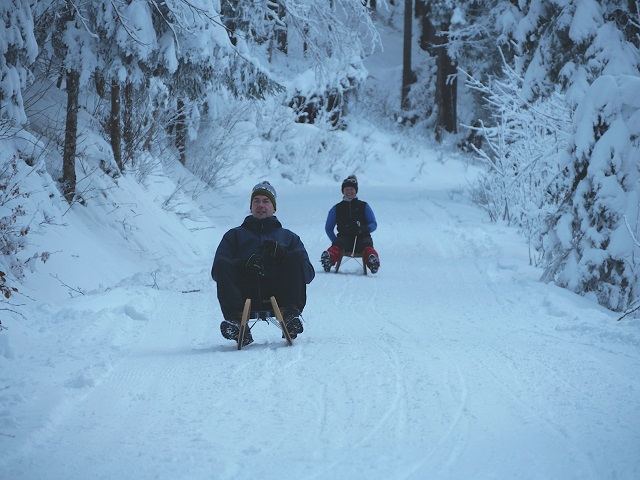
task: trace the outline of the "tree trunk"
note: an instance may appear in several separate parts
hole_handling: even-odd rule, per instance
[[[123,165],[129,163],[132,167],[134,164],[134,133],[133,120],[134,116],[133,97],[133,84],[129,82],[125,83],[124,100],[124,114],[122,123],[123,127],[124,158]]]
[[[122,150],[121,141],[122,137],[121,118],[120,83],[114,78],[111,85],[111,104],[110,127],[111,144],[115,162],[121,173],[124,170],[122,156]]]
[[[419,45],[421,50],[432,53],[431,52],[432,43],[435,37],[434,29],[429,19],[430,7],[425,0],[416,0],[415,7],[415,17],[420,20],[420,30]]]
[[[180,162],[184,165],[186,164],[186,142],[187,132],[186,123],[185,106],[182,100],[178,100],[178,113],[175,124],[175,144],[178,151],[179,155]]]
[[[154,108],[149,121],[148,127],[145,133],[145,140],[143,146],[143,151],[151,151],[152,145],[155,138],[157,127],[159,122],[160,114],[161,113],[159,108],[153,107]]]
[[[288,50],[287,28],[284,20],[286,12],[284,7],[279,0],[268,0],[267,6],[270,11],[269,16],[274,28],[274,33],[270,48],[270,61],[272,58],[273,45],[279,50],[286,55]]]
[[[151,149],[156,136],[156,132],[158,129],[162,112],[161,107],[155,102],[150,102],[149,112],[146,116],[144,131],[144,135],[145,137],[143,145],[143,150],[149,152]],[[145,88],[145,97],[148,97],[148,93],[150,90],[151,83],[149,78],[147,78]]]
[[[403,63],[402,78],[401,105],[402,110],[409,110],[410,108],[408,97],[410,90],[410,85],[414,82],[411,64],[411,54],[413,11],[413,0],[405,0],[404,21]]]
[[[65,135],[65,141],[63,153],[63,169],[62,186],[63,194],[67,202],[71,204],[75,196],[76,188],[76,178],[75,165],[77,142],[78,108],[79,86],[79,72],[76,70],[72,70],[67,73],[66,89],[67,91],[67,105]]]
[[[457,133],[457,64],[449,55],[445,46],[448,40],[444,34],[438,34],[436,51],[437,55],[437,72],[436,97],[438,104],[438,128],[443,129],[450,133]],[[448,23],[442,26],[442,30],[448,30],[450,26]],[[441,136],[437,132],[437,137]]]
[[[441,140],[443,130],[452,133],[457,133],[457,65],[450,57],[446,49],[447,37],[440,32],[449,30],[449,24],[441,25],[436,25],[430,20],[431,11],[428,2],[421,0],[417,0],[416,9],[416,15],[420,18],[422,29],[420,37],[420,47],[436,59],[437,70],[435,104],[438,112],[436,128],[436,139]]]
[[[277,25],[276,34],[277,45],[279,50],[286,55],[288,52],[288,42],[287,27],[285,21],[285,14],[286,12],[284,6],[278,1],[278,21]]]

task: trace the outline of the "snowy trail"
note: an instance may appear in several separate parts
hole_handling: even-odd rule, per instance
[[[612,316],[555,288],[537,283],[538,272],[527,266],[526,251],[508,251],[516,241],[513,232],[482,222],[478,210],[449,200],[445,192],[412,187],[399,196],[396,188],[368,188],[364,199],[371,203],[381,224],[374,237],[383,262],[379,274],[363,276],[357,261],[345,261],[340,274],[320,272],[319,253],[328,246],[321,225],[335,193],[332,187],[290,187],[279,193],[283,223],[300,234],[319,273],[309,289],[304,335],[287,348],[275,327],[261,323],[254,328],[254,344],[240,352],[219,336],[214,284],[209,279],[210,257],[201,266],[174,273],[176,284],[197,285],[201,291],[190,293],[139,287],[130,293],[134,309],[100,312],[94,326],[88,326],[76,355],[92,354],[91,382],[64,390],[46,426],[25,435],[23,444],[0,462],[2,478],[22,479],[119,478],[239,479],[243,478],[348,479],[473,479],[494,478],[568,479],[639,478],[640,464],[623,462],[640,452],[640,390],[638,345],[633,338],[617,338],[605,326],[593,342],[597,322],[580,322],[581,313],[611,324]],[[105,334],[103,325],[108,312],[115,334]],[[239,207],[229,226],[236,224],[245,211]]]

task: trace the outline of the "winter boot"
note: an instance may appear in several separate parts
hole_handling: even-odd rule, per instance
[[[290,305],[292,306],[285,307],[284,311],[282,312],[284,321],[287,329],[292,339],[296,339],[297,335],[303,332],[303,328],[302,323],[300,317],[300,313],[298,309],[295,305]]]
[[[239,334],[240,328],[239,324],[232,321],[227,320],[223,320],[220,325],[221,332],[223,337],[227,339],[232,340],[237,342]],[[250,345],[253,341],[250,329],[247,329],[244,336],[243,342],[243,346]]]
[[[321,257],[320,261],[322,265],[325,272],[329,272],[331,268],[331,262],[330,255],[328,251],[324,251],[321,255]]]
[[[373,274],[378,273],[377,272],[379,268],[379,261],[377,257],[373,254],[370,254],[368,258],[367,265],[371,272]]]

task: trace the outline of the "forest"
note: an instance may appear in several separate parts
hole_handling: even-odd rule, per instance
[[[65,221],[47,205],[58,197],[74,210],[110,194],[102,179],[128,177],[144,183],[158,159],[179,161],[212,190],[234,185],[247,143],[258,138],[274,146],[262,152],[261,163],[289,165],[291,182],[307,183],[314,172],[330,174],[367,159],[341,159],[334,141],[357,117],[404,135],[429,139],[444,152],[461,151],[484,169],[468,193],[491,221],[515,226],[528,241],[530,264],[543,268],[543,279],[595,300],[602,306],[625,315],[640,309],[640,0],[316,0],[3,0],[0,4],[0,224],[0,286],[6,311],[28,274],[51,255],[44,246],[35,252],[32,242],[35,232]],[[383,46],[380,28],[396,24],[404,40],[399,84],[370,86],[365,60]],[[318,133],[302,153],[290,142],[294,125],[311,125]],[[38,195],[43,198],[37,209],[26,209],[24,199]],[[31,187],[34,176],[41,179],[40,188]],[[96,132],[101,142],[88,141]]]

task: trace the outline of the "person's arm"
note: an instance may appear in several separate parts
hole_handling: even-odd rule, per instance
[[[325,231],[328,237],[332,243],[336,240],[336,236],[334,232],[337,220],[336,213],[336,208],[334,205],[330,210],[327,217],[325,225]]]
[[[369,205],[368,202],[365,208],[365,217],[367,224],[369,232],[370,233],[371,233],[377,229],[377,222],[373,211]]]
[[[304,271],[305,283],[308,284],[314,279],[315,275],[315,271],[309,259],[308,254],[304,245],[302,241],[298,235],[292,232],[292,239],[289,247],[289,251],[296,251],[302,253],[304,266],[303,264]]]
[[[229,230],[223,237],[217,249],[214,257],[214,261],[212,266],[211,275],[214,280],[217,281],[216,267],[220,261],[227,261],[232,263],[236,258],[235,252],[236,238],[233,230]]]

